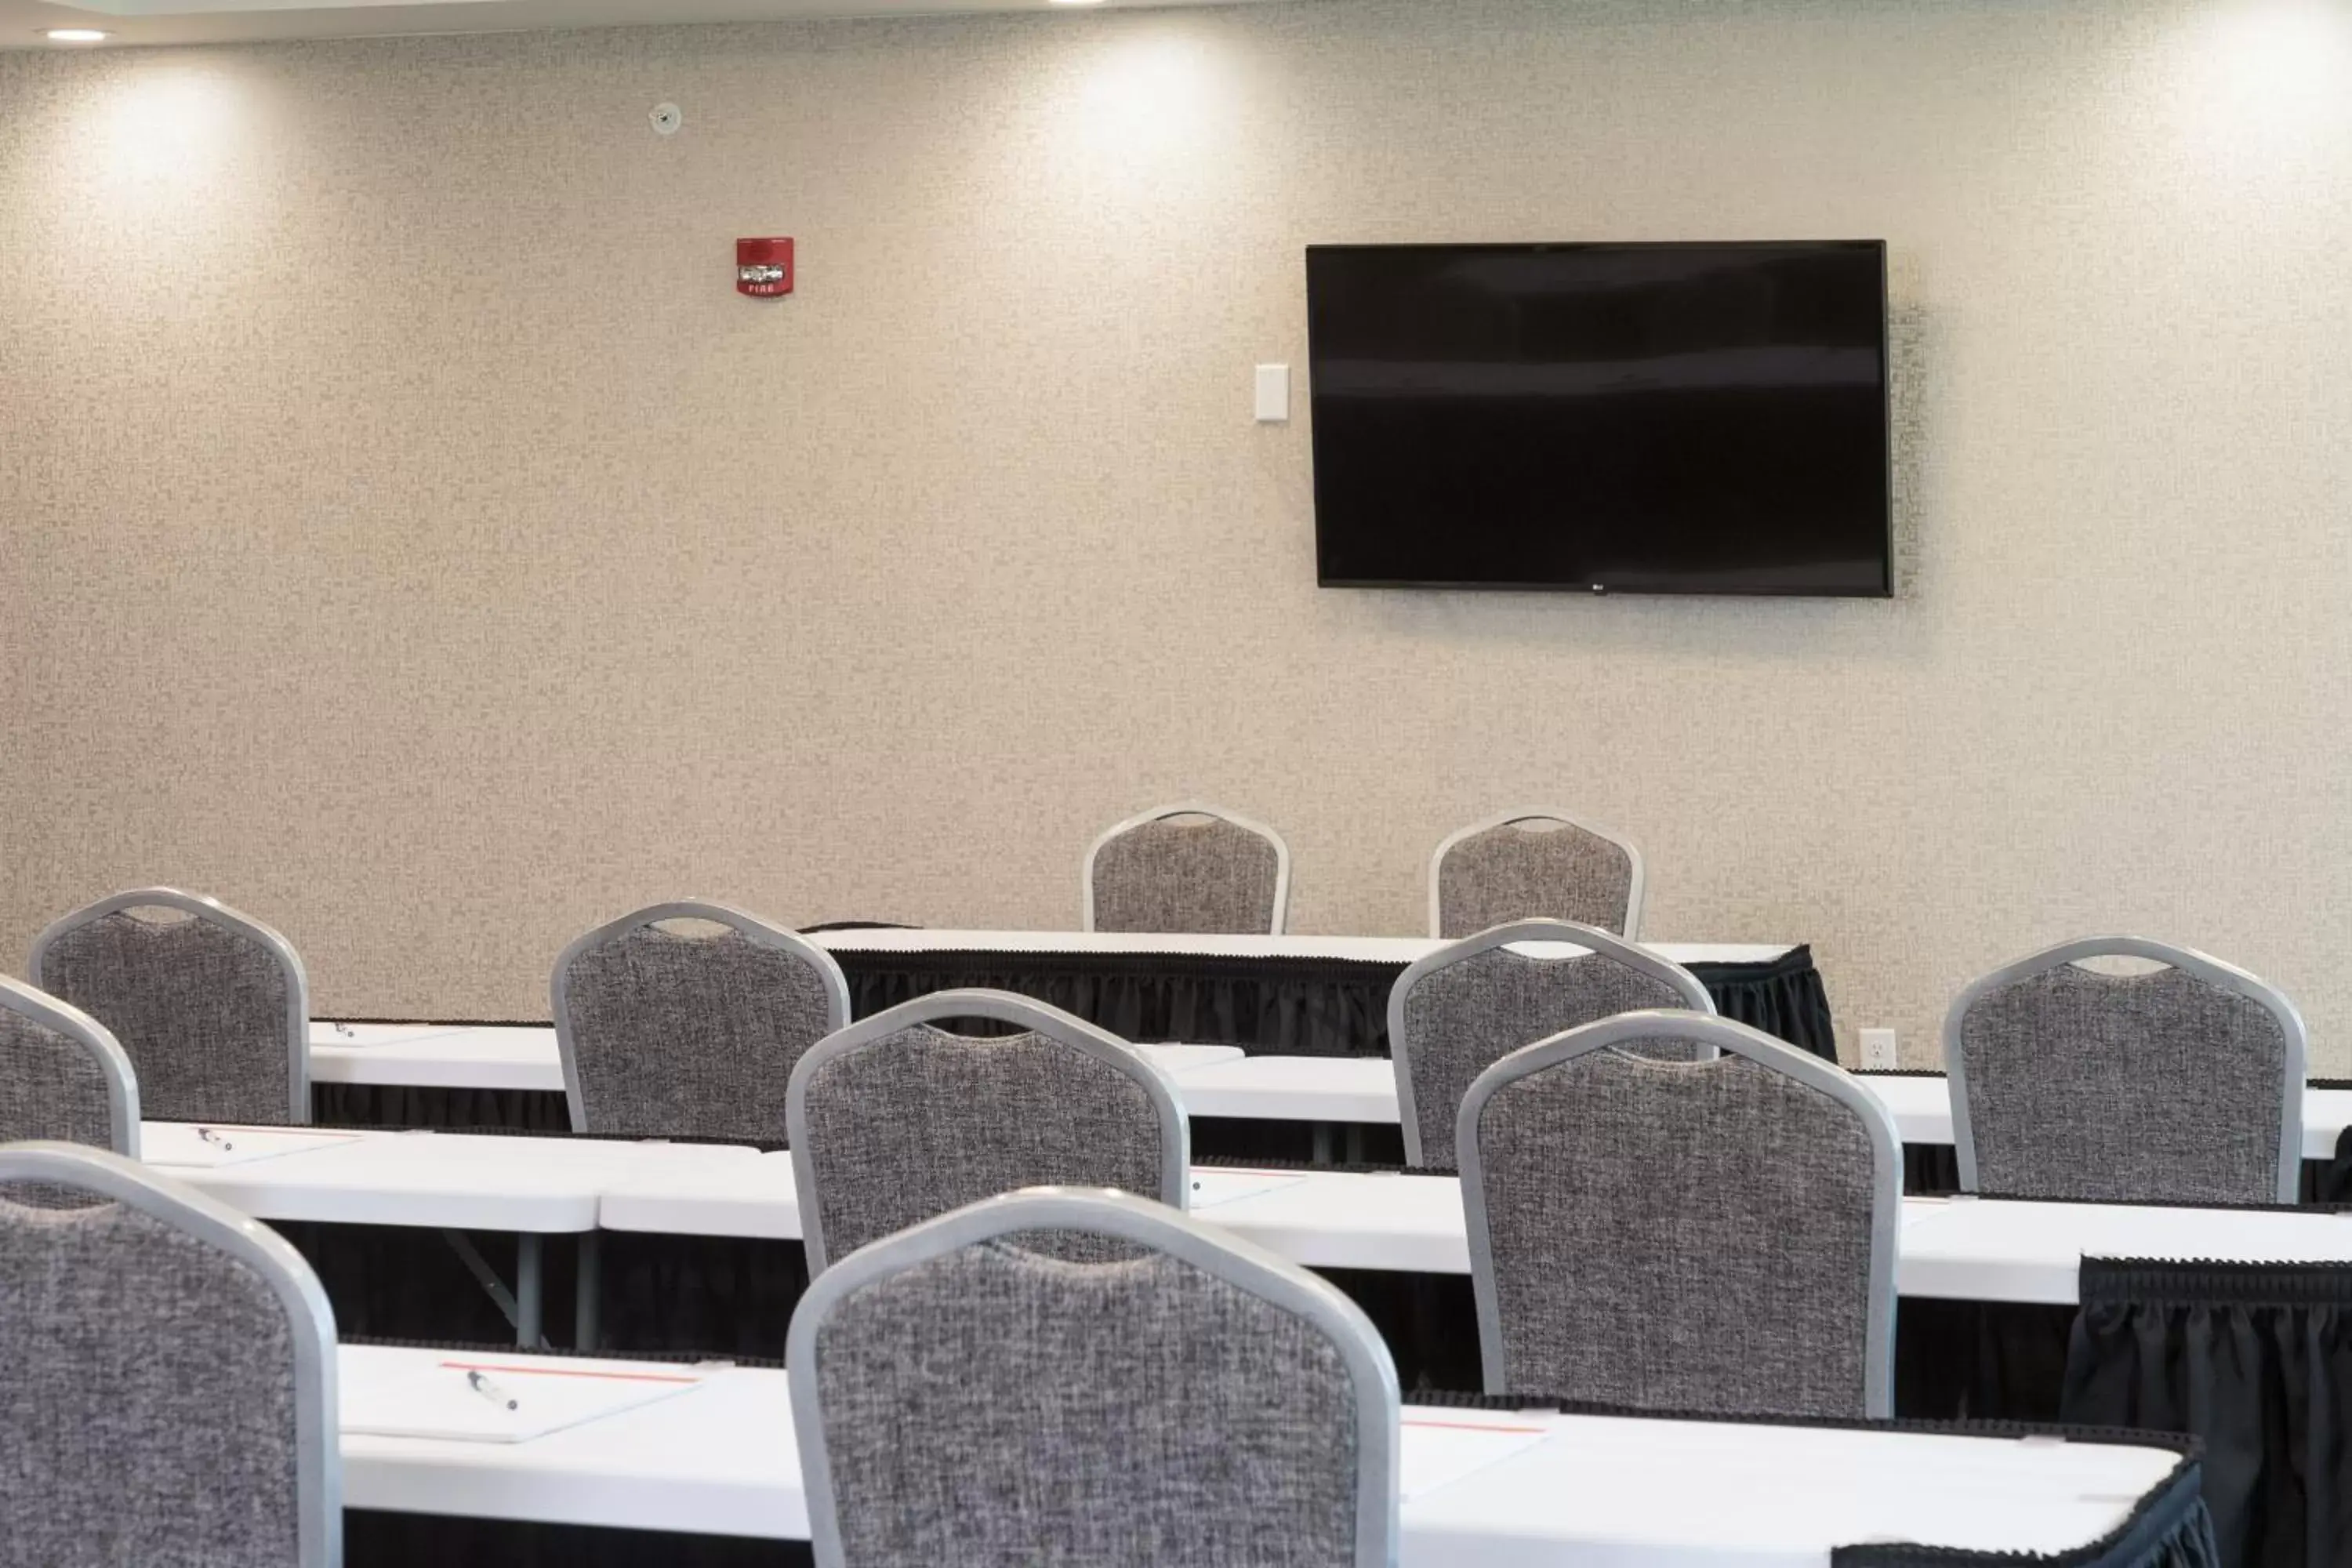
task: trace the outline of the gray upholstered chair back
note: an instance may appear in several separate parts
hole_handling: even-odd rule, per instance
[[[59,1141],[106,1149],[138,1159],[141,1113],[137,1082],[129,1058],[110,1031],[80,1009],[16,981],[0,975],[0,1143],[31,1141]]]
[[[341,1471],[335,1430],[335,1329],[324,1295],[307,1264],[280,1237],[215,1202],[112,1153],[52,1142],[0,1146],[0,1562],[53,1568],[100,1568],[167,1563],[193,1568],[325,1568],[341,1561]],[[5,1195],[26,1185],[75,1192],[89,1201],[70,1209],[27,1206]]]
[[[983,1198],[1041,1184],[1121,1189],[1184,1208],[1189,1181],[1189,1126],[1166,1078],[1127,1043],[1066,1013],[1022,996],[980,989],[925,995],[853,1025],[806,1052],[793,1070],[787,1093],[789,1137],[808,1265],[814,1274],[867,1243]],[[940,1025],[964,1018],[1013,1026],[1020,1033],[982,1038],[952,1033]]]
[[[850,1021],[846,978],[829,952],[791,931],[734,909],[701,901],[679,901],[646,908],[589,931],[566,947],[551,978],[552,1003],[572,1131],[656,1136],[708,1136],[773,1141],[784,1136],[786,1091],[793,1068],[804,1050]],[[680,931],[688,921],[715,930]]]
[[[2009,1196],[2159,1203],[2295,1202],[2299,1199],[2306,1044],[2304,1022],[2288,998],[2252,974],[2204,954],[2136,937],[2100,937],[2068,942],[2006,966],[1966,987],[1947,1016],[1944,1037],[1960,1180],[1964,1190]],[[2164,967],[2131,974],[2084,969],[2084,959],[2149,960]]]
[[[1388,1012],[1389,1035],[1408,1161],[1416,1165],[1449,1165],[1455,1160],[1454,1126],[1463,1095],[1477,1076],[1510,1052],[1572,1027],[1625,1012],[1663,1007],[1713,1014],[1716,1005],[1703,984],[1685,969],[1596,928],[1556,921],[1529,920],[1500,925],[1445,947],[1409,966],[1391,990]],[[1661,1048],[1673,1057],[1712,1056],[1711,1047],[1679,1042]]]
[[[1192,803],[1159,807],[1113,826],[1093,842],[1083,865],[1084,927],[1088,931],[1282,934],[1289,885],[1289,854],[1284,840],[1270,827],[1215,806]]]
[[[1430,894],[1431,935],[1441,940],[1463,937],[1510,921],[1532,918],[1559,919],[1596,927],[1633,940],[1637,936],[1646,883],[1643,856],[1633,844],[1605,828],[1555,809],[1537,807],[1505,813],[1460,829],[1440,843],[1432,859]]]
[[[118,894],[62,918],[37,937],[30,960],[32,983],[98,1019],[119,1041],[136,1071],[145,1114],[158,1120],[307,1123],[310,1119],[307,983],[301,963],[284,936],[209,898],[153,887]],[[175,919],[151,921],[141,910],[169,912]]]
[[[1397,1555],[1399,1391],[1391,1359],[1363,1313],[1327,1281],[1163,1206],[1121,1195],[1048,1189],[982,1201],[878,1243],[831,1268],[810,1288],[790,1326],[787,1364],[816,1563],[822,1568],[891,1568],[916,1563],[1151,1564],[1153,1568],[1390,1568]],[[1041,1233],[1097,1235],[1119,1261],[1076,1265],[1042,1255],[1023,1239]]]
[[[1490,1393],[1534,1394],[1655,1410],[1851,1418],[1890,1415],[1895,1252],[1902,1179],[1902,1150],[1892,1118],[1874,1098],[1838,1068],[1732,1020],[1670,1011],[1617,1016],[1519,1050],[1487,1070],[1467,1091],[1456,1128],[1486,1381]],[[1627,1048],[1674,1038],[1717,1046],[1723,1055],[1706,1061],[1661,1061]]]

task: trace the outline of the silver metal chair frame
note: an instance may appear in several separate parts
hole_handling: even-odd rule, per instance
[[[306,972],[298,953],[282,933],[209,897],[160,886],[118,893],[68,914],[45,928],[33,942],[28,963],[34,984],[47,986],[44,962],[51,945],[72,931],[117,913],[142,908],[172,909],[217,926],[270,950],[286,979],[289,1121],[299,1126],[312,1121],[309,1049],[310,1003]]]
[[[817,972],[827,997],[826,1034],[838,1031],[850,1021],[851,1003],[845,976],[837,961],[828,951],[793,931],[735,908],[704,900],[687,900],[651,905],[594,928],[566,945],[557,960],[551,983],[551,1002],[571,1125],[574,1132],[589,1131],[569,998],[571,971],[580,957],[640,929],[676,920],[694,920],[723,925],[761,946],[789,953]]]
[[[1279,833],[1268,826],[1219,806],[1192,802],[1157,807],[1120,821],[1098,835],[1088,847],[1082,867],[1082,896],[1083,931],[1092,933],[1096,929],[1094,877],[1096,862],[1104,847],[1129,832],[1172,817],[1196,816],[1213,817],[1258,836],[1271,844],[1276,855],[1276,875],[1270,935],[1284,935],[1290,883],[1291,860],[1288,847]]]
[[[1558,920],[1530,919],[1504,923],[1459,940],[1409,965],[1391,990],[1387,1012],[1387,1025],[1408,1164],[1422,1164],[1422,1142],[1405,1024],[1407,1001],[1414,986],[1433,973],[1499,947],[1533,943],[1559,943],[1580,948],[1654,978],[1679,992],[1688,1011],[1712,1016],[1718,1010],[1705,985],[1692,973],[1644,948],[1594,927]],[[1529,955],[1540,962],[1570,962],[1575,955]]]
[[[2174,968],[2215,987],[2252,999],[2272,1014],[2281,1027],[2284,1044],[2275,1202],[2291,1205],[2300,1200],[2308,1047],[2306,1027],[2297,1007],[2283,992],[2247,971],[2203,952],[2142,937],[2109,936],[2080,939],[2050,947],[2003,966],[1970,983],[1955,1000],[1944,1019],[1943,1040],[1959,1180],[1962,1191],[1978,1191],[1977,1157],[1961,1032],[1967,1014],[1988,994],[2022,980],[2085,958],[2121,957],[2151,961]]]
[[[1637,941],[1646,889],[1645,861],[1640,848],[1621,834],[1594,821],[1552,807],[1530,807],[1501,813],[1459,828],[1440,842],[1431,858],[1429,875],[1429,927],[1432,939],[1444,939],[1441,873],[1447,854],[1462,841],[1497,827],[1530,821],[1549,821],[1560,823],[1609,841],[1625,852],[1631,863],[1622,941]]]
[[[119,1154],[60,1142],[28,1142],[0,1147],[0,1183],[31,1182],[88,1190],[149,1215],[251,1268],[268,1282],[287,1313],[298,1407],[296,1437],[299,1559],[304,1568],[330,1568],[341,1562],[341,1468],[337,1427],[336,1331],[331,1308],[310,1267],[288,1242],[260,1223]]]
[[[1630,1041],[1664,1037],[1712,1044],[1723,1054],[1743,1058],[1827,1095],[1856,1114],[1870,1142],[1874,1163],[1869,1280],[1865,1324],[1864,1401],[1867,1416],[1883,1419],[1893,1415],[1895,1282],[1903,1174],[1903,1146],[1892,1115],[1874,1095],[1840,1068],[1732,1019],[1661,1009],[1623,1014],[1569,1031],[1512,1053],[1484,1073],[1468,1089],[1457,1121],[1456,1137],[1486,1381],[1489,1393],[1509,1392],[1477,1131],[1486,1103],[1501,1089],[1549,1068]],[[1674,1062],[1643,1058],[1645,1066],[1666,1071],[1704,1073],[1721,1067],[1721,1055],[1712,1061]]]
[[[141,1157],[141,1115],[135,1071],[127,1055],[114,1036],[88,1014],[57,997],[5,976],[0,976],[0,1010],[10,1012],[43,1027],[67,1037],[79,1045],[103,1076],[107,1086],[110,1150],[133,1161]]]
[[[820,1398],[817,1346],[824,1322],[844,1300],[866,1287],[972,1245],[1012,1234],[1038,1230],[1075,1230],[1113,1237],[1166,1254],[1305,1320],[1329,1338],[1347,1366],[1356,1395],[1358,1472],[1356,1568],[1393,1568],[1399,1536],[1398,1470],[1400,1392],[1393,1363],[1377,1331],[1358,1307],[1333,1286],[1294,1264],[1160,1205],[1112,1191],[1042,1186],[983,1200],[863,1247],[814,1280],[791,1322],[787,1349],[790,1391],[806,1492],[814,1557],[821,1568],[841,1568],[845,1560]]]
[[[815,1173],[808,1150],[806,1098],[813,1077],[824,1064],[901,1032],[941,1019],[984,1018],[1037,1033],[1115,1068],[1134,1081],[1150,1100],[1160,1123],[1161,1163],[1160,1202],[1179,1212],[1187,1207],[1190,1181],[1189,1122],[1168,1078],[1127,1042],[1065,1011],[1024,996],[983,989],[961,989],[925,994],[854,1024],[812,1047],[796,1064],[787,1089],[787,1128],[807,1263],[812,1279],[826,1273],[828,1263]],[[934,1030],[948,1039],[971,1038]]]

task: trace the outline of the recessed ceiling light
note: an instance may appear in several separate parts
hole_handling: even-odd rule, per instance
[[[52,43],[66,44],[91,44],[103,42],[112,35],[103,30],[86,28],[53,28],[45,30],[43,37]]]

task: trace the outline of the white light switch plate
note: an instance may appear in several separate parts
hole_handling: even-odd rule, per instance
[[[1255,369],[1255,419],[1261,423],[1286,423],[1290,416],[1290,370],[1287,364],[1260,364]]]
[[[1894,1070],[1899,1067],[1895,1031],[1891,1028],[1864,1028],[1860,1031],[1860,1041],[1863,1068],[1867,1070]]]

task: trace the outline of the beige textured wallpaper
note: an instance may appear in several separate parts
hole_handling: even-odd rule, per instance
[[[543,1015],[546,967],[568,935],[644,900],[709,894],[778,916],[1060,928],[1076,921],[1076,856],[1097,826],[1158,799],[1198,794],[1278,824],[1294,846],[1296,930],[1403,933],[1421,925],[1426,850],[1451,826],[1503,805],[1558,801],[1623,826],[1651,853],[1654,937],[1815,942],[1844,1027],[1893,1025],[1914,1062],[1965,977],[2049,939],[2117,927],[2202,945],[2283,982],[2306,1009],[2320,1069],[2352,1070],[2351,694],[2352,17],[2336,0],[1312,0],[1286,6],[0,58],[0,954],[70,904],[140,879],[205,888],[282,926],[307,955],[321,1008],[356,1014]],[[1323,592],[1314,586],[1307,426],[1251,423],[1250,366],[1305,358],[1301,247],[1328,240],[1827,236],[1890,240],[1899,338],[1901,597],[1886,604]],[[775,306],[732,293],[731,238],[795,235],[802,291]],[[680,103],[684,133],[656,138],[646,110]]]

